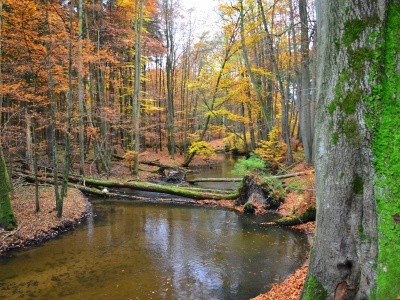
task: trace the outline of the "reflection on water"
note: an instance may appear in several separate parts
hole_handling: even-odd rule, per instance
[[[188,180],[192,180],[198,178],[234,178],[241,177],[233,172],[234,165],[238,158],[233,157],[230,153],[218,153],[217,155],[224,158],[218,165],[204,166],[191,169],[195,172],[186,176]],[[210,182],[200,182],[195,184],[200,187],[216,189],[235,189],[239,183],[232,183]]]
[[[112,202],[94,201],[94,212],[97,216],[76,230],[36,248],[19,252],[12,252],[12,257],[0,258],[0,299],[200,299],[247,299],[267,289],[269,284],[285,277],[303,262],[308,249],[306,238],[295,232],[277,228],[262,228],[257,226],[252,218],[240,216],[231,211],[189,207],[148,204],[137,204],[126,202]]]

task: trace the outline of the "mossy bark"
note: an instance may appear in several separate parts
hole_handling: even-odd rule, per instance
[[[399,128],[400,124],[400,82],[399,78],[400,62],[399,46],[400,36],[400,0],[366,0],[362,2],[338,0],[319,0],[317,6],[319,56],[318,65],[316,135],[316,160],[317,230],[309,271],[302,295],[302,299],[396,299],[400,294],[399,276],[400,246],[397,239],[400,235],[400,189],[398,185],[400,178]]]
[[[72,185],[84,192],[101,196],[108,196],[112,197],[120,194],[117,193],[109,193],[101,191],[104,187],[115,188],[126,188],[136,190],[168,194],[171,195],[175,195],[198,200],[235,200],[238,196],[238,192],[226,192],[218,190],[214,191],[207,189],[192,187],[180,187],[169,185],[165,185],[146,182],[122,182],[114,180],[102,180],[90,178],[82,178],[70,176],[69,180]],[[18,175],[23,177],[27,180],[33,182],[35,176],[21,173]],[[39,182],[44,182],[52,184],[54,182],[52,179],[38,178]],[[83,181],[84,185],[80,185]],[[92,189],[89,187],[95,187]]]
[[[7,230],[11,230],[16,227],[17,223],[12,210],[10,200],[10,195],[11,187],[8,174],[2,150],[0,148],[0,227],[1,227]]]
[[[369,104],[370,110],[379,108],[368,116],[372,133],[372,149],[374,156],[375,179],[378,223],[378,243],[379,249],[377,263],[377,282],[371,298],[376,299],[397,299],[400,295],[400,270],[399,266],[400,256],[400,185],[400,131],[400,53],[400,1],[390,1],[387,10],[387,17],[383,33],[383,37],[380,41],[380,50],[377,54],[377,64],[374,76],[378,79],[373,87],[378,91],[374,97],[369,97]],[[383,70],[378,66],[384,66],[384,76],[380,76]]]
[[[127,188],[144,191],[164,193],[174,195],[191,198],[192,199],[203,200],[207,199],[214,200],[232,200],[238,198],[238,193],[228,193],[224,194],[207,192],[194,188],[180,187],[168,185],[164,185],[146,182],[125,182],[127,183],[111,180],[100,180],[89,178],[85,178],[84,180],[86,184],[92,186],[96,186],[120,188]]]

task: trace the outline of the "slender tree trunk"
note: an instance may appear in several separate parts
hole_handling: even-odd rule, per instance
[[[400,95],[400,43],[400,4],[399,0],[383,1],[370,0],[345,2],[338,0],[318,0],[317,5],[318,35],[319,49],[317,83],[316,148],[315,163],[316,169],[317,223],[316,235],[308,274],[302,295],[302,299],[397,299],[400,295],[400,269],[398,265],[400,258],[400,190],[398,185],[400,178],[399,129]]]
[[[33,150],[34,148],[33,155],[33,166],[35,181],[35,212],[39,212],[40,210],[39,195],[39,190],[38,171],[38,153],[37,149],[38,145],[37,144],[36,124],[36,120],[34,117],[32,124],[32,132]]]
[[[11,206],[10,198],[11,186],[5,161],[2,149],[2,145],[0,143],[0,227],[1,227],[7,230],[11,230],[16,227],[17,224]]]
[[[55,95],[55,86],[52,71],[52,46],[51,41],[46,41],[45,45],[46,53],[46,59],[45,63],[47,71],[48,79],[48,93],[50,101],[50,140],[53,169],[54,190],[56,201],[56,207],[58,212],[58,208],[62,207],[62,200],[59,189],[58,172],[58,156],[56,136],[56,119],[57,105]],[[47,34],[50,35],[51,34],[51,30],[49,22],[48,7],[46,7],[45,16],[45,20],[47,28]],[[46,0],[46,6],[48,5],[48,1]]]
[[[71,121],[72,117],[73,95],[72,77],[73,69],[73,59],[72,48],[73,30],[72,25],[73,21],[74,1],[75,0],[71,0],[70,5],[69,35],[68,48],[68,85],[67,108],[67,117],[66,124],[67,126],[65,136],[64,162],[63,171],[63,179],[62,184],[60,201],[56,207],[57,211],[57,215],[60,219],[62,217],[63,207],[63,200],[67,193],[68,185],[68,178],[70,170],[71,162],[71,154],[72,150],[71,145]]]
[[[312,164],[313,160],[313,132],[312,127],[314,126],[312,122],[312,109],[311,111],[312,103],[311,81],[310,68],[309,45],[308,23],[307,0],[299,0],[299,12],[301,24],[301,53],[302,57],[301,62],[301,90],[300,113],[300,126],[305,158],[308,165]]]
[[[141,56],[142,40],[141,42],[143,19],[143,12],[144,0],[136,0],[135,3],[135,65],[134,88],[134,92],[132,102],[132,118],[134,130],[135,152],[135,156],[133,170],[133,174],[138,174],[139,168],[140,137],[140,107],[141,103],[140,98],[141,67]]]
[[[28,169],[31,171],[33,170],[33,161],[32,140],[32,122],[31,113],[30,109],[26,108],[25,111],[25,122],[26,134],[26,138],[25,165],[26,163]],[[31,104],[27,104],[28,106]]]
[[[83,78],[82,46],[83,32],[83,0],[78,0],[78,51],[77,56],[78,64],[77,68],[78,68],[77,72],[78,88],[78,104],[79,126],[79,145],[80,165],[79,169],[80,175],[85,175],[85,132],[84,119],[83,114],[84,116],[84,111]]]
[[[174,104],[173,79],[174,53],[175,49],[173,31],[173,20],[172,11],[173,9],[171,0],[164,0],[164,18],[165,26],[164,30],[166,41],[167,54],[166,61],[166,69],[167,101],[167,127],[168,149],[170,155],[172,159],[174,159],[175,153],[175,137],[174,114]]]

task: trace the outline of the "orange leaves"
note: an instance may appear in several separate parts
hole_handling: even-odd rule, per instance
[[[127,151],[124,155],[123,157],[125,162],[127,162],[129,166],[130,165],[134,162],[137,156],[137,152],[133,151]]]
[[[296,271],[296,272],[288,277],[283,283],[279,284],[273,284],[271,290],[266,293],[253,298],[253,300],[296,300],[300,299],[301,290],[303,288],[308,269],[308,267],[304,266]]]

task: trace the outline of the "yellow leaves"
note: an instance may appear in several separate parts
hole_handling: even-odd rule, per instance
[[[166,109],[156,105],[156,100],[148,98],[144,98],[146,99],[142,99],[141,106],[141,110],[147,113],[150,112],[160,111],[164,111]]]
[[[254,152],[259,156],[270,163],[271,167],[276,170],[284,164],[284,157],[286,152],[287,146],[284,142],[280,140],[280,134],[278,126],[274,126],[269,134],[269,141],[263,140],[260,141],[258,146]]]
[[[244,117],[234,114],[226,109],[218,109],[220,110],[215,110],[207,112],[205,115],[206,117],[208,116],[215,117],[220,116],[224,116],[229,120],[239,122],[246,124],[250,123],[250,119],[248,117]]]
[[[208,159],[215,157],[215,148],[205,141],[197,141],[192,143],[188,150],[189,154],[196,153],[196,155],[198,155]]]

